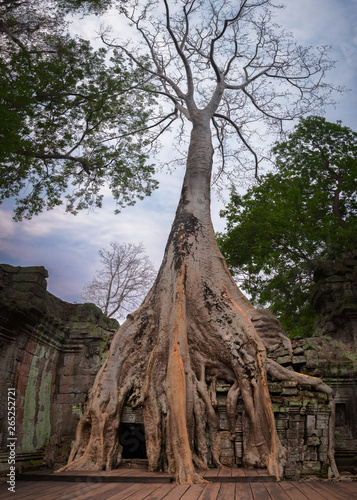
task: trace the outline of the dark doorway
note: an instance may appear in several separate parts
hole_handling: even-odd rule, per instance
[[[119,427],[119,441],[123,448],[122,455],[122,459],[147,459],[146,451],[145,438],[144,424],[125,423],[121,423]]]

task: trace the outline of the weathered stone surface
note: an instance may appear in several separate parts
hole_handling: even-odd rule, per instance
[[[256,330],[261,338],[268,353],[273,353],[277,354],[279,350],[280,356],[286,355],[287,356],[291,356],[292,352],[291,341],[286,335],[282,326],[278,319],[269,311],[264,309],[254,309],[251,315],[251,320],[253,323]]]
[[[321,262],[315,267],[314,278],[316,282],[316,287],[312,299],[312,303],[318,314],[318,321],[316,331],[323,335],[329,335],[334,338],[339,340],[357,345],[357,251],[346,252],[342,257],[340,261],[334,262],[327,261]]]
[[[8,434],[6,409],[8,388],[16,388],[16,423],[17,453],[37,450],[45,447],[50,466],[57,456],[69,451],[71,441],[74,437],[79,416],[85,403],[88,391],[104,358],[109,339],[118,327],[118,323],[105,317],[97,307],[92,304],[68,304],[46,291],[48,272],[42,267],[21,268],[2,264],[0,268],[0,375],[2,382],[0,390],[0,442],[2,451],[6,451]]]
[[[23,268],[0,265],[0,374],[4,383],[0,390],[1,403],[0,420],[5,423],[6,392],[8,387],[16,387],[18,452],[46,447],[46,455],[49,465],[68,453],[88,392],[108,347],[108,340],[117,326],[116,322],[104,317],[97,307],[87,304],[67,304],[46,291],[47,272],[43,267]],[[336,412],[336,455],[338,464],[351,471],[356,466],[357,446],[357,386],[356,381],[357,359],[354,333],[349,330],[353,315],[336,313],[340,310],[337,306],[333,309],[332,319],[323,313],[325,332],[331,330],[333,338],[319,337],[290,341],[283,333],[280,325],[269,312],[259,311],[252,319],[267,348],[268,356],[297,371],[321,378],[335,390]],[[295,382],[279,382],[268,380],[278,434],[289,455],[284,477],[297,480],[303,474],[327,474],[327,457],[328,445],[327,426],[330,410],[326,395],[308,386],[301,387]],[[230,435],[226,411],[226,398],[230,385],[226,380],[216,380],[216,410],[222,442],[222,463],[228,466],[242,465],[243,447],[242,413],[244,408],[243,401],[239,401],[234,438]],[[330,299],[336,305],[337,295],[345,297],[355,293],[354,285],[349,281],[342,294],[339,280],[324,280],[323,285],[328,284],[330,296],[326,296],[326,288],[317,296],[316,304],[326,305]],[[123,423],[141,424],[143,420],[140,409],[133,410],[130,406],[124,406],[122,418]],[[345,267],[355,263],[355,258],[348,257],[336,270],[330,267],[325,273],[330,279],[336,272],[342,277]],[[4,451],[7,438],[7,426],[0,430],[0,442]],[[338,327],[342,328],[342,342],[335,331]],[[341,326],[345,317],[348,326]],[[346,311],[346,300],[341,311]]]

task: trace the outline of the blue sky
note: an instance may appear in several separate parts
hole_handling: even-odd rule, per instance
[[[86,282],[90,280],[94,272],[99,267],[98,248],[107,247],[111,241],[138,243],[142,241],[150,258],[158,269],[160,264],[180,193],[183,171],[179,169],[171,174],[159,173],[160,188],[150,197],[124,210],[118,215],[114,215],[112,201],[107,199],[102,210],[95,213],[82,213],[76,216],[65,214],[64,209],[60,208],[40,215],[31,220],[16,223],[12,221],[11,202],[6,200],[0,207],[0,262],[14,265],[25,266],[42,265],[49,271],[48,290],[68,302],[80,301],[80,292]],[[284,0],[288,7],[279,13],[279,22],[288,30],[293,32],[297,41],[305,45],[333,45],[332,57],[337,60],[336,68],[330,72],[329,80],[336,85],[341,85],[352,90],[338,97],[339,102],[335,108],[331,107],[324,115],[330,121],[342,120],[343,124],[357,131],[357,0]],[[224,221],[218,217],[219,211],[224,205],[213,194],[212,207],[212,218],[216,230],[224,230]],[[93,32],[93,19],[84,19],[81,25],[82,31]],[[167,149],[170,150],[170,135],[167,140]]]

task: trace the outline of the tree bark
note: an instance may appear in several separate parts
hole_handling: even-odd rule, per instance
[[[220,467],[221,444],[215,407],[215,384],[217,379],[224,379],[232,385],[227,398],[227,414],[231,431],[234,435],[238,396],[244,401],[243,426],[244,466],[266,467],[278,480],[282,475],[286,452],[278,439],[267,383],[267,357],[265,348],[250,318],[255,310],[235,284],[217,244],[210,216],[210,183],[213,153],[209,121],[202,112],[192,119],[193,124],[186,171],[180,200],[163,259],[156,281],[140,308],[127,318],[114,337],[107,360],[99,372],[89,397],[86,412],[79,424],[75,443],[66,469],[112,469],[121,462],[121,450],[118,433],[122,408],[127,400],[133,407],[142,405],[149,470],[157,470],[164,462],[180,484],[204,482],[194,467],[207,468],[207,454],[206,429],[209,433],[211,452],[215,466]],[[277,371],[278,376],[290,377],[285,372]]]

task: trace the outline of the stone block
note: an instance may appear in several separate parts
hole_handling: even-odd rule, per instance
[[[300,422],[298,421],[292,421],[290,420],[288,425],[290,430],[292,430],[296,433],[298,433],[300,429]]]
[[[280,364],[283,365],[291,364],[291,356],[289,355],[285,356],[282,356],[278,357],[276,361]]]
[[[298,437],[297,431],[293,429],[290,429],[290,428],[286,430],[286,435],[288,439],[297,439]]]
[[[328,428],[328,422],[329,418],[328,415],[318,415],[317,417],[316,428],[319,429],[324,429]]]
[[[238,433],[242,433],[242,422],[241,420],[237,420],[235,428],[235,432]]]
[[[233,467],[235,464],[235,457],[233,456],[221,456],[220,460],[222,464],[228,467]]]
[[[319,437],[315,436],[309,436],[306,441],[306,444],[309,446],[318,446],[320,445],[320,441]]]
[[[293,388],[297,387],[298,383],[296,381],[292,381],[286,380],[281,382],[281,386],[284,388],[285,387],[291,387],[289,388],[295,387]]]
[[[281,394],[284,396],[294,396],[298,394],[298,389],[293,387],[284,387],[282,390]]]
[[[268,384],[269,392],[273,394],[277,394],[281,393],[282,389],[282,387],[281,383],[277,382],[268,382]]]
[[[308,461],[317,461],[318,457],[318,455],[316,451],[315,452],[315,447],[308,447],[307,451],[304,452],[304,459]]]
[[[297,365],[306,364],[307,360],[306,357],[301,355],[302,356],[294,356],[292,357],[292,361],[293,365]]]
[[[300,410],[298,413],[295,408],[292,409],[290,409],[289,421],[292,422],[301,422],[302,418],[301,420]]]
[[[234,457],[234,452],[233,447],[229,448],[222,448],[221,455],[221,457]]]
[[[225,414],[224,416],[220,415],[219,422],[219,426],[220,430],[229,430],[229,426],[227,418]]]
[[[304,474],[319,474],[319,473],[321,469],[321,465],[320,461],[314,460],[305,460],[303,463],[303,465],[301,473]]]
[[[315,429],[316,419],[315,415],[307,415],[306,418],[306,427],[307,431],[311,431]]]
[[[276,427],[278,431],[279,430],[286,429],[288,426],[288,421],[285,419],[277,419],[275,423],[276,423]]]
[[[242,457],[243,453],[243,447],[241,442],[235,442],[234,444],[235,452],[235,456],[238,457]]]

